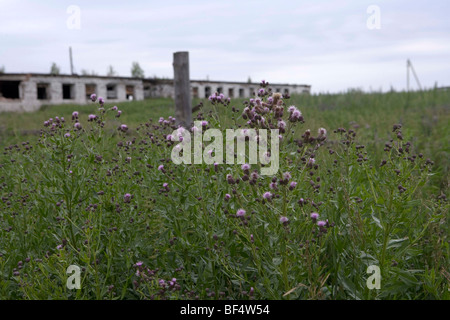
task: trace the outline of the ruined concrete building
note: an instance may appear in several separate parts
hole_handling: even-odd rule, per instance
[[[173,80],[159,79],[142,79],[126,77],[89,76],[71,75],[26,74],[0,74],[0,111],[36,111],[43,105],[54,105],[67,103],[76,104],[88,104],[91,93],[96,93],[98,97],[104,97],[108,103],[123,102],[129,100],[141,100],[149,98],[168,97],[174,97],[174,89]],[[258,83],[216,81],[205,81],[191,80],[191,97],[196,98],[208,98],[213,92],[219,92],[230,98],[247,98],[252,97],[259,87]],[[276,92],[295,94],[309,93],[311,87],[307,85],[279,84],[270,84],[271,88]]]

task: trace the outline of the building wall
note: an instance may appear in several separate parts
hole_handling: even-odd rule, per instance
[[[134,91],[133,100],[144,100],[143,84],[142,80],[130,78],[121,78],[115,77],[111,78],[103,77],[84,77],[74,76],[28,75],[1,74],[0,81],[21,81],[19,87],[19,99],[11,99],[0,97],[0,111],[33,111],[39,109],[41,105],[52,104],[85,104],[90,103],[90,99],[86,94],[86,85],[96,85],[95,92],[98,97],[103,97],[109,103],[115,103],[127,101],[126,94],[126,86],[134,86]],[[38,99],[38,86],[46,85],[46,99]],[[107,98],[108,94],[107,89],[109,85],[115,86],[116,98]],[[64,85],[70,86],[71,95],[69,99],[64,99],[63,90]]]
[[[162,82],[154,81],[150,82],[152,83],[148,83],[149,88],[148,95],[144,97],[147,98],[174,98],[175,95],[173,83],[169,83],[168,81],[160,81]]]
[[[255,96],[255,94],[259,88],[259,84],[255,83],[243,83],[235,82],[237,83],[212,81],[199,81],[193,80],[191,83],[191,93],[194,98],[196,92],[198,98],[208,98],[213,93],[221,91],[226,97],[235,98],[250,98]],[[275,84],[269,84],[275,93],[278,91],[284,94],[287,89],[289,94],[299,94],[310,93],[310,86],[306,85]]]
[[[0,111],[33,111],[39,109],[41,105],[60,104],[84,104],[91,103],[89,95],[86,91],[86,85],[95,85],[94,91],[98,97],[103,97],[107,103],[117,103],[127,101],[126,86],[134,86],[133,100],[142,100],[148,98],[168,97],[175,98],[173,80],[161,79],[142,79],[119,77],[76,76],[66,75],[53,76],[46,74],[0,74],[0,86],[3,81],[20,81],[19,87],[19,96],[15,99],[11,99],[0,96]],[[260,85],[255,83],[208,81],[191,80],[191,97],[208,98],[211,94],[221,91],[226,97],[237,98],[252,98]],[[295,94],[310,93],[310,86],[306,85],[274,84],[269,85],[276,92]],[[44,100],[42,96],[43,90],[46,95]],[[64,96],[70,92],[70,98]],[[111,85],[114,90],[108,90]],[[41,100],[37,98],[40,93]]]

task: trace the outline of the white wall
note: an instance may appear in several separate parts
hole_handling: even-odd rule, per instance
[[[137,79],[115,78],[89,77],[67,76],[36,75],[14,74],[1,74],[0,81],[21,81],[19,88],[19,95],[20,99],[10,99],[0,98],[0,111],[33,111],[39,109],[40,106],[46,104],[63,104],[67,103],[74,104],[86,104],[91,102],[86,96],[86,84],[95,84],[97,97],[103,97],[107,103],[116,103],[126,101],[126,85],[134,86],[134,100],[144,100],[143,85],[142,80]],[[47,95],[48,99],[42,100],[37,100],[37,84],[48,84]],[[107,84],[114,84],[116,87],[117,99],[107,99]],[[68,84],[72,85],[72,99],[63,99],[63,84]]]

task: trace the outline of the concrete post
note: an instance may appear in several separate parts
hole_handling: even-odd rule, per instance
[[[175,105],[176,110],[175,115],[178,124],[180,124],[185,127],[190,126],[192,122],[191,92],[190,88],[189,65],[189,52],[175,52],[173,57],[174,77]]]

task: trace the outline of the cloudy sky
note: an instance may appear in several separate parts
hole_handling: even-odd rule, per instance
[[[132,62],[138,61],[148,77],[173,77],[172,58],[175,51],[189,51],[191,79],[246,81],[250,76],[253,81],[266,80],[273,83],[311,84],[313,93],[345,91],[349,88],[360,88],[364,90],[404,90],[406,86],[406,60],[410,58],[422,85],[429,88],[437,82],[438,86],[450,86],[450,0],[433,1],[379,1],[375,0],[323,1],[244,0],[210,1],[189,0],[179,1],[96,1],[58,0],[50,1],[0,0],[0,67],[4,66],[6,72],[25,72],[48,73],[53,61],[60,65],[62,73],[71,73],[67,49],[72,46],[75,70],[79,74],[83,68],[104,76],[111,64],[119,75],[129,76]]]

